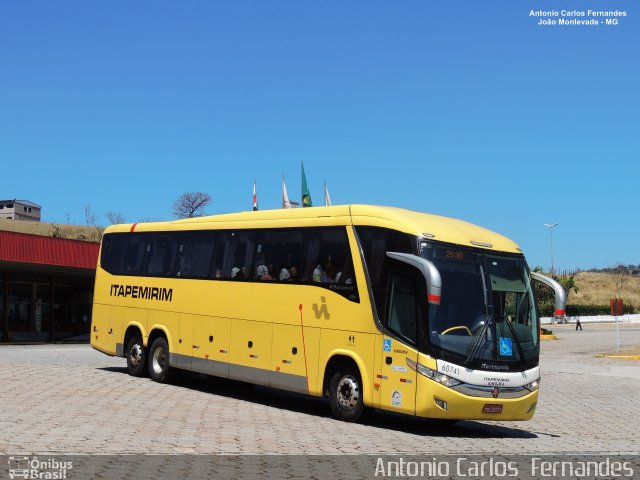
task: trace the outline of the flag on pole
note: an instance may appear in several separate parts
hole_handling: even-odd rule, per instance
[[[332,205],[326,182],[326,180],[325,179],[324,186],[324,194],[325,206],[330,206]]]
[[[256,182],[254,179],[253,192],[253,211],[257,211],[258,209],[257,195],[256,186]]]
[[[284,177],[282,177],[282,208],[286,209],[291,208],[291,204],[289,200],[288,196],[284,179]]]
[[[308,187],[305,173],[304,169],[304,165],[302,162],[302,207],[310,207],[312,206],[312,202],[310,193]]]

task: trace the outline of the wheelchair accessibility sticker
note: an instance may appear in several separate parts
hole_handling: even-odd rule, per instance
[[[499,340],[500,351],[500,355],[505,356],[512,356],[513,354],[512,342],[510,338],[500,337]]]
[[[392,340],[390,339],[384,339],[383,347],[383,351],[387,352],[391,352]]]

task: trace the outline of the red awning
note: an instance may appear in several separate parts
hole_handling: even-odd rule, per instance
[[[96,268],[100,244],[98,243],[50,237],[4,231],[0,231],[0,261],[69,267],[92,269]]]

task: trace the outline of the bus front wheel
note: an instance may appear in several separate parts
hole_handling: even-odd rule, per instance
[[[344,363],[336,369],[331,378],[329,386],[329,397],[331,409],[334,417],[342,421],[353,422],[359,419],[364,410],[364,405],[362,395],[362,383],[360,373],[355,365],[348,363]]]
[[[149,351],[149,361],[148,365],[149,369],[149,375],[152,380],[162,383],[168,380],[170,370],[169,361],[169,351],[168,344],[165,338],[161,337],[157,337],[153,342]]]
[[[133,376],[140,377],[144,375],[146,368],[147,357],[145,348],[141,338],[137,335],[134,335],[129,341],[127,345],[126,356],[128,373]]]

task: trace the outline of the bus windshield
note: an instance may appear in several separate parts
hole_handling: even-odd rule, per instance
[[[427,326],[429,349],[437,356],[471,368],[488,369],[521,369],[537,365],[539,352],[539,331],[538,318],[527,266],[523,256],[493,254],[483,251],[434,244],[425,242],[422,247],[422,256],[435,264],[441,276],[442,282],[441,304],[430,305]]]

